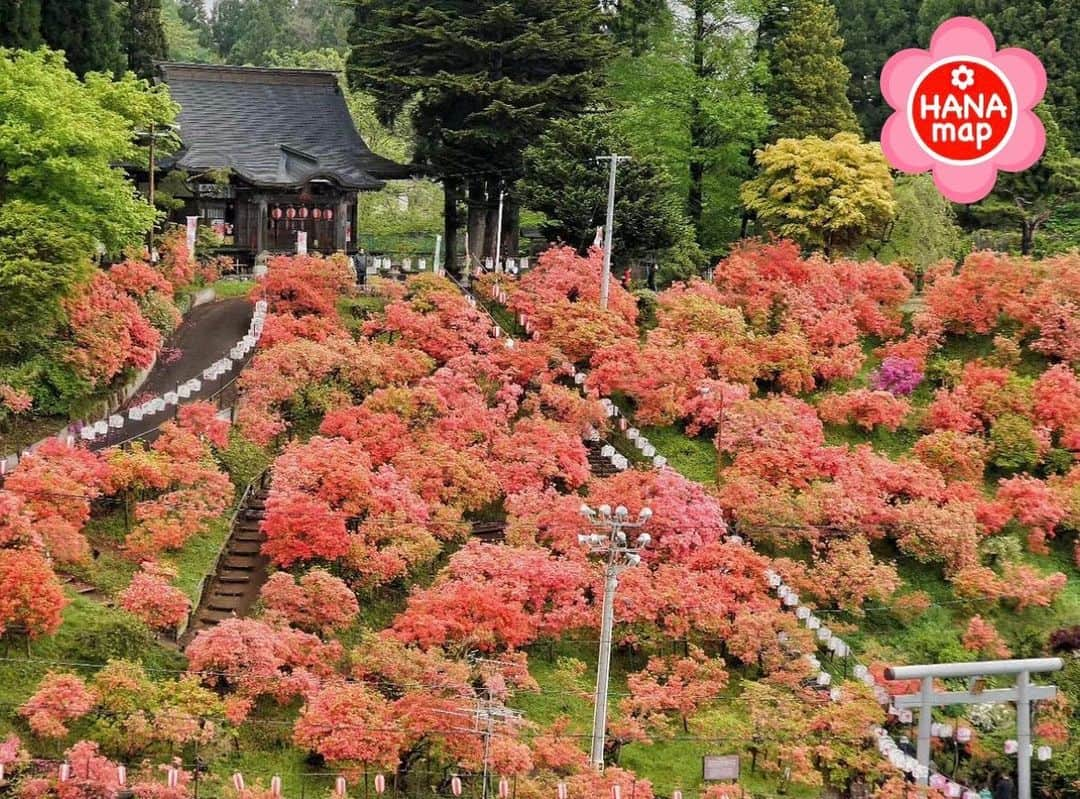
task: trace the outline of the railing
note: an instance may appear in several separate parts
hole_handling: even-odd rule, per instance
[[[247,484],[236,504],[228,523],[229,533],[222,545],[212,569],[201,577],[197,590],[198,600],[192,604],[192,608],[187,617],[176,628],[175,638],[178,642],[190,627],[199,609],[208,598],[208,591],[213,579],[222,567],[223,561],[227,556],[231,540],[240,514],[245,508],[249,498],[257,486],[264,487],[269,470],[267,469]]]

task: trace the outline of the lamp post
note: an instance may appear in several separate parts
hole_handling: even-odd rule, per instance
[[[579,544],[589,547],[590,553],[602,555],[606,560],[604,593],[590,760],[591,764],[599,771],[603,771],[608,689],[613,623],[613,603],[620,573],[626,569],[641,564],[640,551],[651,542],[651,536],[644,532],[637,536],[634,547],[630,545],[625,530],[643,527],[652,516],[651,508],[642,508],[635,521],[630,521],[628,509],[621,505],[613,510],[607,503],[594,509],[583,503],[579,512],[594,528],[603,532],[578,535]]]

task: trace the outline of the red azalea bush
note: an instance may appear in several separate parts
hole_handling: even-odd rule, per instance
[[[184,592],[170,584],[170,579],[175,577],[175,571],[148,562],[143,564],[141,570],[133,576],[131,583],[118,595],[119,605],[154,629],[161,630],[174,629],[186,619],[192,604]]]
[[[267,610],[280,614],[295,626],[312,631],[326,631],[347,627],[359,613],[359,606],[355,595],[342,580],[321,569],[312,569],[296,580],[287,572],[275,572],[260,589],[260,601]]]
[[[0,636],[21,632],[32,638],[53,633],[58,629],[62,621],[62,611],[68,602],[61,585],[49,564],[41,554],[31,549],[0,549]]]
[[[19,715],[23,716],[35,734],[44,737],[65,737],[69,731],[66,724],[89,713],[96,703],[96,697],[81,678],[73,674],[49,671],[40,683],[35,693],[18,708]]]
[[[65,308],[70,326],[72,346],[66,356],[78,374],[94,385],[105,385],[126,368],[142,369],[150,365],[161,345],[161,335],[142,314],[136,301],[118,288],[105,272],[97,272],[91,280],[85,292],[68,301]]]
[[[228,687],[244,698],[252,700],[267,694],[284,705],[296,696],[307,697],[317,691],[323,680],[332,676],[343,653],[340,643],[334,642],[324,643],[316,636],[297,629],[278,627],[259,620],[232,618],[199,633],[186,649],[189,670],[209,686]]]
[[[857,389],[843,394],[830,394],[823,396],[818,405],[818,413],[823,421],[835,424],[855,424],[869,431],[878,425],[893,432],[897,429],[911,410],[910,402],[888,391],[880,390]]]
[[[335,300],[356,285],[348,260],[342,256],[323,257],[319,255],[274,256],[268,262],[266,275],[260,279],[253,289],[252,299],[265,299],[271,312],[282,314],[291,314],[296,316],[317,315],[332,316],[335,312]]]

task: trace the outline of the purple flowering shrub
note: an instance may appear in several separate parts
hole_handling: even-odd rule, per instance
[[[891,356],[884,359],[880,368],[869,376],[871,387],[875,390],[883,390],[899,396],[909,396],[922,381],[924,376],[915,361],[903,357]]]

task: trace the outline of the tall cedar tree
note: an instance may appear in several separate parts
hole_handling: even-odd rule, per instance
[[[41,18],[41,0],[0,0],[0,46],[15,49],[34,49],[42,43],[40,32]]]
[[[119,74],[126,68],[126,58],[122,42],[121,16],[113,0],[41,0],[41,33],[44,40],[51,48],[64,51],[68,67],[80,77],[91,71]]]
[[[610,121],[600,115],[585,115],[575,119],[558,121],[525,152],[525,175],[519,187],[523,201],[530,209],[544,213],[547,219],[541,229],[548,240],[567,242],[582,252],[592,243],[597,225],[603,225],[608,185],[608,165],[592,160],[597,152],[629,152],[628,142],[611,129]],[[665,250],[680,242],[692,241],[693,236],[665,175],[647,160],[635,156],[619,168],[613,254],[619,263]],[[691,262],[689,272],[697,265]]]
[[[994,192],[985,200],[970,209],[975,217],[995,225],[1014,225],[1019,229],[1021,254],[1029,256],[1033,252],[1036,233],[1059,212],[1064,204],[1080,196],[1080,159],[1070,153],[1060,126],[1056,122],[1053,109],[1045,102],[1036,109],[1046,129],[1046,149],[1042,159],[1032,167],[1019,173],[1001,172]]]
[[[922,0],[880,0],[871,4],[861,0],[835,0],[841,35],[844,39],[843,60],[852,74],[847,93],[867,139],[878,140],[882,126],[893,110],[883,101],[880,90],[880,73],[888,58],[903,49],[916,46],[916,32],[918,12]]]
[[[416,162],[426,164],[444,183],[446,252],[456,252],[457,206],[464,189],[468,192],[470,244],[474,254],[493,253],[498,195],[522,174],[522,151],[556,119],[577,115],[592,103],[611,46],[600,30],[601,17],[593,0],[486,0],[482,2],[395,0],[359,0],[350,36],[352,47],[348,71],[350,84],[375,96],[383,121],[391,121],[409,109],[417,138]],[[516,251],[519,204],[512,192],[506,201],[503,253]]]
[[[1080,62],[1077,55],[1080,51],[1080,4],[1072,0],[960,0],[924,0],[919,10],[919,41],[924,47],[939,23],[953,16],[968,15],[981,19],[993,32],[999,47],[1016,46],[1030,49],[1043,63],[1047,72],[1047,99],[1054,105],[1054,113],[1070,149],[1075,152],[1080,150]]]
[[[167,58],[167,44],[161,18],[161,0],[127,0],[125,12],[123,36],[127,60],[127,68],[143,78],[153,78],[154,62]]]
[[[815,136],[828,139],[840,132],[859,132],[859,126],[846,92],[851,75],[840,56],[844,43],[838,32],[836,11],[830,0],[775,0],[770,3],[759,28],[759,50],[767,61],[769,74],[767,92],[769,111],[774,121],[769,140]]]

